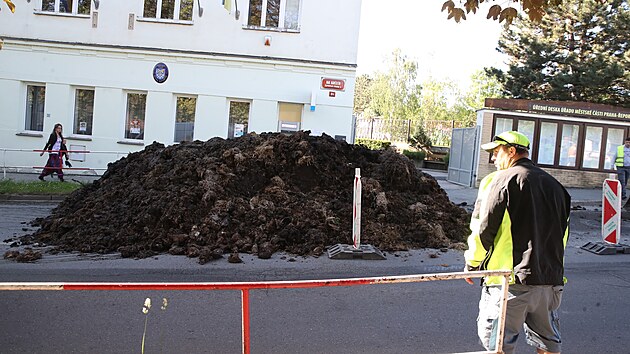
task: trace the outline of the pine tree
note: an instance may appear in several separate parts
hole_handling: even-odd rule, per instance
[[[509,70],[505,73],[496,70],[492,71],[504,84],[507,97],[530,99],[540,99],[570,101],[581,101],[630,107],[630,57],[628,50],[630,34],[630,7],[627,0],[609,0],[604,3],[594,0],[569,0],[563,2],[559,7],[550,9],[548,14],[538,24],[519,18],[501,37],[498,50],[510,56]]]

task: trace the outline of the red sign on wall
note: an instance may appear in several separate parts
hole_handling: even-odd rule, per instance
[[[325,89],[340,90],[344,90],[345,88],[345,80],[341,79],[322,78],[321,88]]]

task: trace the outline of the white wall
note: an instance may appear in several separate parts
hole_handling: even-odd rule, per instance
[[[176,95],[191,95],[197,98],[194,139],[205,140],[215,137],[227,137],[230,99],[251,101],[249,131],[261,132],[278,132],[278,102],[305,104],[301,128],[318,133],[351,136],[356,54],[361,0],[303,0],[300,33],[243,29],[247,6],[240,5],[242,23],[238,23],[219,5],[220,1],[200,1],[205,11],[201,19],[196,10],[192,25],[171,24],[136,21],[134,31],[127,30],[127,14],[142,9],[142,1],[121,0],[101,1],[97,28],[91,28],[91,19],[56,15],[44,15],[32,9],[41,7],[41,1],[34,0],[29,3],[18,3],[16,14],[0,11],[0,37],[4,37],[4,45],[0,52],[0,64],[0,68],[0,148],[42,149],[55,123],[62,123],[70,144],[85,145],[88,150],[108,152],[87,154],[86,160],[76,167],[102,168],[126,153],[139,150],[155,141],[172,144],[174,138]],[[126,96],[129,91],[147,93],[147,100],[144,139],[139,141],[124,139],[126,116]],[[75,88],[77,88],[95,88],[92,136],[73,136]],[[25,131],[26,87],[30,82],[46,85],[44,128],[42,132]],[[30,152],[10,153],[1,163],[11,166],[35,166],[44,164],[40,155]],[[345,91],[335,91],[335,97],[329,97],[330,90],[320,89],[322,77],[345,80]],[[153,80],[153,68],[160,61],[169,67],[169,79],[160,85]],[[265,34],[274,37],[269,48],[261,44]],[[313,93],[316,97],[316,111],[310,112],[308,108]]]
[[[204,9],[203,16],[199,17],[198,2],[194,1],[193,21],[188,24],[177,24],[172,21],[150,22],[142,21],[143,0],[112,0],[100,1],[99,10],[95,9],[92,1],[92,11],[98,13],[97,27],[93,29],[91,17],[59,15],[41,11],[41,0],[33,0],[29,3],[24,1],[16,2],[17,10],[13,15],[8,11],[0,12],[1,36],[80,43],[151,48],[164,48],[182,50],[310,60],[351,64],[356,64],[361,0],[302,0],[299,33],[247,29],[248,0],[238,0],[238,8],[242,12],[239,20],[223,8],[220,0],[201,0],[201,5]],[[128,16],[134,14],[134,30],[128,30]],[[264,36],[272,36],[272,46],[264,46]]]
[[[228,103],[225,97],[199,95],[197,98],[197,108],[195,120],[195,124],[194,139],[204,141],[214,137],[226,137],[228,133],[228,120],[225,118],[228,117]]]

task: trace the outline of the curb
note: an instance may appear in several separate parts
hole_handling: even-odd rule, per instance
[[[40,202],[59,202],[65,199],[66,195],[30,195],[8,194],[0,194],[0,201],[17,201]]]

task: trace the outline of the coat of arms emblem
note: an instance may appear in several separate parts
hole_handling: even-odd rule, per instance
[[[168,67],[163,63],[159,63],[154,66],[153,73],[154,80],[158,83],[162,83],[166,81],[168,77]]]

